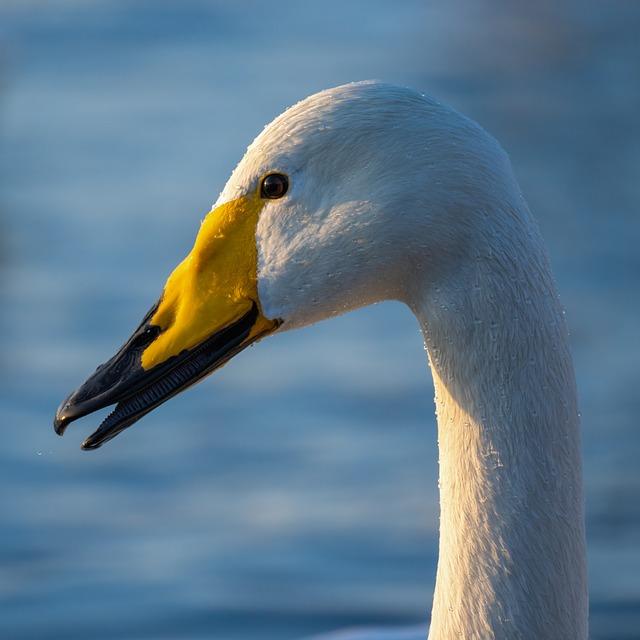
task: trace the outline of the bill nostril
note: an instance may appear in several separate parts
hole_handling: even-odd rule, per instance
[[[162,331],[162,327],[155,325],[148,325],[144,331],[144,335],[147,339],[152,340],[156,338]]]
[[[156,325],[148,325],[132,339],[130,347],[138,349],[146,347],[154,341],[163,331],[161,327]]]

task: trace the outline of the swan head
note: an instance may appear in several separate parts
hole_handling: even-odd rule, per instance
[[[62,403],[53,424],[60,435],[71,421],[115,403],[115,410],[83,445],[85,449],[98,447],[169,398],[215,370],[248,345],[273,332],[302,326],[381,300],[396,299],[411,303],[416,288],[423,289],[447,277],[470,253],[475,237],[488,235],[485,211],[496,198],[511,199],[519,197],[504,152],[484,130],[448,107],[411,90],[375,82],[349,84],[318,93],[291,107],[266,127],[251,144],[198,231],[193,248],[168,278],[161,297],[123,348]]]

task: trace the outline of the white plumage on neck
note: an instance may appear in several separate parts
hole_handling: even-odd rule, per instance
[[[435,286],[429,286],[412,304],[423,329],[436,391],[439,455],[439,481],[441,510],[439,559],[429,640],[535,638],[584,640],[587,636],[587,592],[579,429],[574,377],[562,312],[539,238],[526,210],[509,213],[515,226],[529,227],[506,246],[488,245],[481,239],[469,263]]]
[[[288,174],[291,184],[287,197],[267,204],[258,219],[258,291],[265,316],[284,320],[283,329],[299,327],[382,299],[398,299],[411,306],[422,326],[436,388],[440,466],[441,516],[440,549],[430,640],[542,639],[583,640],[587,637],[587,595],[579,432],[574,378],[564,321],[540,235],[521,195],[505,152],[481,127],[442,104],[407,89],[376,83],[357,83],[322,92],[292,107],[270,124],[251,145],[220,196],[219,203],[251,191],[262,175],[275,170]]]

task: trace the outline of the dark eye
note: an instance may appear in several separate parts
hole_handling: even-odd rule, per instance
[[[261,186],[261,197],[269,199],[277,199],[282,197],[287,193],[289,184],[287,176],[275,173],[266,176],[263,180]]]

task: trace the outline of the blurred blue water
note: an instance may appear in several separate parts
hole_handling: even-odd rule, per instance
[[[253,136],[284,107],[314,91],[351,80],[375,77],[432,92],[481,122],[505,144],[547,239],[570,322],[583,408],[593,639],[640,639],[640,433],[638,426],[639,217],[640,4],[634,2],[586,3],[418,2],[164,2],[6,0],[0,7],[0,306],[0,407],[3,418],[0,458],[0,637],[14,639],[157,638],[286,639],[353,624],[402,624],[427,619],[434,579],[437,545],[436,449],[431,384],[416,322],[403,307],[387,303],[296,333],[276,337],[241,355],[220,374],[167,404],[96,454],[82,454],[77,447],[97,418],[74,426],[64,440],[55,437],[49,424],[58,401],[124,340],[157,296],[167,274],[189,248],[200,220]]]

